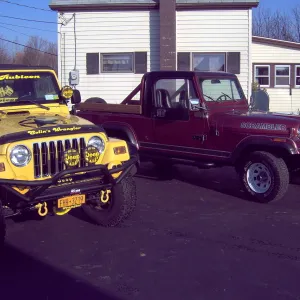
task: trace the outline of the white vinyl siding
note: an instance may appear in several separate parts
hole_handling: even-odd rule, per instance
[[[249,67],[249,48],[251,44],[252,35],[251,34],[251,26],[249,19],[251,16],[251,11],[247,10],[200,10],[198,11],[177,11],[177,22],[176,26],[177,30],[177,34],[176,38],[177,44],[177,52],[212,53],[237,52],[241,53],[241,63],[240,67],[241,73],[237,75],[247,98],[248,98],[249,77],[251,79],[251,70]]]
[[[273,63],[278,64],[295,63],[299,62],[300,64],[300,50],[287,48],[277,46],[255,43],[257,42],[253,42],[252,47],[252,62],[257,64],[262,63]]]
[[[110,103],[119,103],[139,84],[143,74],[125,73],[101,73],[101,66],[99,68],[101,74],[87,75],[86,64],[86,53],[99,53],[99,60],[101,65],[101,53],[124,53],[140,51],[147,51],[147,71],[159,70],[159,16],[158,11],[110,11],[108,12],[80,12],[76,13],[76,67],[79,71],[80,80],[77,88],[81,93],[83,102],[90,97],[100,97]],[[59,63],[59,77],[62,85],[69,84],[69,72],[74,69],[75,61],[74,28],[74,20],[71,20],[66,26],[58,27],[61,32],[59,35]],[[65,13],[64,17],[67,21],[72,17],[73,13]]]
[[[276,83],[276,66],[289,66],[289,70],[290,76],[289,83],[295,85],[295,79],[296,70],[293,70],[295,64],[300,66],[300,50],[284,47],[254,42],[252,44],[252,60],[253,64],[257,65],[264,64],[264,65],[271,64],[275,64],[274,70],[269,72],[272,72],[271,77],[274,77],[274,88],[270,87],[266,88],[270,98],[270,111],[279,112],[292,113],[297,113],[300,108],[300,87],[292,88],[291,93],[293,95],[290,95],[290,89],[289,85],[281,86]]]

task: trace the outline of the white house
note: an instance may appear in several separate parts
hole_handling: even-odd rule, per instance
[[[253,37],[252,50],[253,80],[258,81],[261,87],[266,89],[270,98],[270,110],[278,112],[292,112],[297,113],[300,108],[300,43],[296,43],[259,37]]]
[[[59,31],[58,39],[59,47],[59,78],[63,84],[69,84],[70,71],[79,70],[79,82],[73,81],[81,92],[83,100],[95,96],[100,97],[111,103],[119,103],[138,85],[144,72],[156,70],[183,70],[226,71],[236,73],[248,98],[251,92],[252,70],[251,54],[252,42],[252,8],[258,5],[259,0],[170,0],[166,1],[150,0],[117,0],[113,1],[105,0],[51,0],[50,9],[58,11]]]

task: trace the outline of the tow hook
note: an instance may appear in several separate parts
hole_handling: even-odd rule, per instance
[[[40,203],[36,205],[36,207],[38,210],[38,214],[43,217],[44,215],[45,217],[48,213],[47,203],[45,201],[44,203]],[[41,211],[44,209],[44,212]]]
[[[102,203],[106,203],[108,202],[110,197],[109,195],[111,192],[111,190],[107,189],[109,190],[101,191],[101,194],[100,199]]]

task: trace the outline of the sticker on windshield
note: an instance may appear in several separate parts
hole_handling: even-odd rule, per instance
[[[14,92],[14,91],[11,87],[7,86],[3,88],[2,86],[0,89],[0,97],[11,96]]]
[[[17,101],[18,98],[0,98],[0,103],[13,102]]]
[[[45,95],[45,99],[48,100],[58,100],[59,99],[58,95],[54,95],[50,94],[51,95]]]
[[[8,74],[4,74],[6,75],[0,75],[0,81],[5,80],[9,80],[26,79],[40,79],[40,76],[38,75],[17,75],[11,76]]]

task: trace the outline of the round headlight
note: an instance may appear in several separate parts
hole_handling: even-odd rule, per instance
[[[87,146],[93,146],[98,149],[98,150],[101,154],[104,150],[105,146],[103,139],[102,139],[99,137],[95,136],[91,138],[88,142]]]
[[[25,166],[30,162],[31,158],[31,153],[29,149],[26,146],[22,145],[16,145],[12,150],[10,154],[10,159],[12,163],[16,166],[21,167]]]

